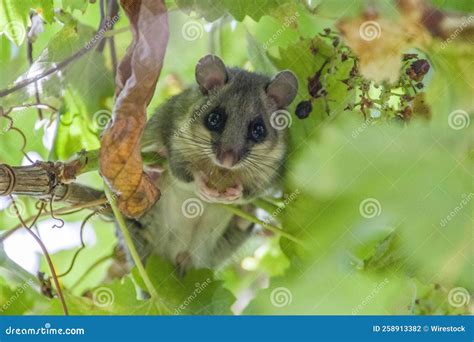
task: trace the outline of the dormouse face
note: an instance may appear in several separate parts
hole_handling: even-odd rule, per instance
[[[191,162],[187,166],[197,185],[200,197],[210,202],[235,202],[261,193],[273,182],[282,166],[286,149],[286,128],[282,128],[277,122],[290,118],[280,118],[276,116],[289,115],[283,109],[291,103],[297,93],[297,81],[294,75],[289,71],[280,72],[272,79],[265,76],[238,69],[228,69],[218,57],[210,55],[200,60],[196,68],[196,78],[202,97],[201,103],[192,109],[192,122],[183,133],[179,145],[188,150],[191,156]]]

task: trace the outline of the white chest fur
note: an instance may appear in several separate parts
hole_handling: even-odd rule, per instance
[[[193,184],[185,185],[179,183],[168,174],[164,173],[157,183],[161,191],[161,198],[152,210],[141,220],[150,230],[153,246],[153,252],[170,261],[175,262],[177,255],[184,252],[190,255],[192,264],[194,268],[212,267],[212,257],[216,247],[217,241],[221,238],[230,222],[232,215],[219,204],[211,204],[198,199],[194,191]]]

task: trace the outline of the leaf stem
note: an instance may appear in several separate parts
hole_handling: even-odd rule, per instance
[[[263,221],[233,205],[225,205],[221,205],[227,210],[240,217],[249,221],[260,225],[266,229],[282,236],[292,241],[301,245],[305,245],[303,241],[284,231],[282,229]]]
[[[151,300],[155,303],[158,310],[162,310],[161,309],[158,304],[159,296],[147,273],[139,255],[135,247],[132,239],[130,235],[123,216],[119,210],[116,204],[115,200],[115,196],[107,184],[104,184],[105,193],[114,213],[117,222],[129,251],[132,258],[144,282],[148,292],[151,296]]]

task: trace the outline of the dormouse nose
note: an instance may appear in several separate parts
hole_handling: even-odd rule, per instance
[[[231,168],[240,161],[241,157],[242,157],[242,153],[235,149],[231,148],[222,148],[218,149],[216,157],[221,166],[225,168]]]

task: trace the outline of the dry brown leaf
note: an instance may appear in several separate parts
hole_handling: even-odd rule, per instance
[[[402,55],[410,48],[423,46],[429,40],[429,36],[423,26],[419,24],[416,16],[401,16],[397,18],[382,18],[373,13],[369,14],[367,13],[360,17],[352,19],[344,19],[338,22],[337,26],[346,43],[359,58],[360,62],[360,71],[363,76],[378,83],[385,81],[390,83],[394,83],[398,80],[402,63]]]
[[[101,174],[113,191],[119,195],[117,202],[119,208],[123,214],[129,217],[138,218],[148,210],[159,199],[160,193],[150,178],[143,170],[143,164],[140,152],[140,142],[146,121],[146,109],[153,95],[162,66],[169,35],[166,9],[163,0],[121,0],[121,5],[129,18],[133,35],[133,39],[124,57],[118,67],[117,73],[116,98],[112,119],[101,138],[100,167]]]

